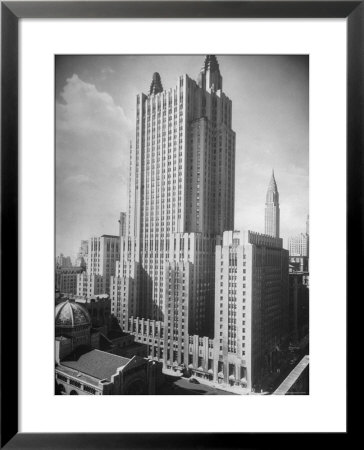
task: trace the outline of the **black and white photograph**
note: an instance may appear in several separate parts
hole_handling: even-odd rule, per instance
[[[55,55],[55,395],[309,395],[309,54],[277,55],[164,55],[64,55]]]

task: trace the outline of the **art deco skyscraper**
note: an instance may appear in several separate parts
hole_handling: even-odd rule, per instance
[[[222,78],[216,56],[208,55],[199,74],[197,82],[186,75],[181,75],[175,88],[163,90],[160,74],[154,73],[148,95],[142,94],[137,95],[136,130],[135,146],[130,153],[129,202],[126,224],[126,236],[122,238],[120,263],[112,292],[113,310],[123,327],[127,328],[129,316],[158,320],[164,320],[167,293],[166,266],[171,270],[179,263],[186,265],[190,257],[199,259],[189,247],[192,242],[196,247],[194,251],[205,252],[216,247],[206,240],[213,240],[225,230],[234,228],[235,134],[231,128],[232,114],[232,102],[222,91]],[[193,286],[189,308],[199,305],[192,315],[200,318],[200,324],[210,308],[213,323],[214,253],[210,257],[211,267],[204,267],[197,273],[197,262],[190,261],[194,265]],[[198,299],[199,292],[206,288],[207,284],[211,284],[211,295]],[[177,251],[183,238],[186,245],[184,254]],[[207,280],[208,273],[212,274],[212,280]]]
[[[103,235],[99,237],[92,237],[88,240],[87,267],[87,271],[77,276],[77,294],[88,298],[94,295],[102,294],[110,292],[110,278],[115,275],[115,268],[116,262],[120,257],[120,236],[107,235]]]
[[[280,217],[279,198],[279,194],[276,182],[274,175],[274,171],[272,171],[272,175],[269,184],[266,196],[265,221],[265,234],[278,238],[280,234]]]

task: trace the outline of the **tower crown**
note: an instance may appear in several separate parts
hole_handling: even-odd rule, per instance
[[[274,175],[274,169],[272,172],[272,175],[269,183],[267,192],[266,197],[266,203],[278,203],[279,201],[279,194],[276,181]]]
[[[156,71],[153,75],[152,82],[150,88],[149,95],[154,95],[159,93],[163,91],[163,86],[162,86],[160,74],[157,72]]]
[[[215,55],[207,55],[205,59],[204,66],[205,70],[211,70],[212,72],[217,71],[220,73],[219,69],[219,65],[217,59]]]
[[[199,86],[204,88],[207,90],[215,91],[222,90],[222,77],[220,73],[219,65],[217,59],[215,55],[207,55],[205,59],[204,64],[199,74],[198,78],[198,82]]]

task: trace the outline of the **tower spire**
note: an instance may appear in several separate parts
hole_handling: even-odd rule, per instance
[[[274,174],[274,169],[272,169],[272,173],[267,192],[266,197],[265,220],[265,234],[270,235],[275,237],[279,237],[280,231],[280,219],[279,198],[279,194]]]
[[[206,55],[205,59],[204,64],[199,74],[198,78],[198,82],[199,86],[206,89],[206,90],[215,92],[222,89],[222,77],[220,73],[219,64],[215,55]]]
[[[274,169],[272,169],[272,173],[269,185],[268,187],[268,191],[272,191],[277,193],[278,195],[278,190],[274,174]]]

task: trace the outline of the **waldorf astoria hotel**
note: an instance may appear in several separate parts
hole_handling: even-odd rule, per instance
[[[232,102],[223,91],[223,82],[217,58],[208,54],[196,81],[185,75],[179,76],[176,87],[164,90],[160,74],[154,73],[148,94],[140,93],[136,99],[136,143],[130,147],[128,203],[125,232],[120,238],[120,259],[116,264],[115,276],[111,276],[110,287],[112,310],[123,330],[133,334],[136,341],[148,345],[149,358],[163,362],[164,369],[193,374],[207,381],[233,386],[248,391],[258,387],[265,372],[275,368],[277,348],[286,337],[288,322],[288,252],[282,248],[282,241],[279,237],[279,215],[278,192],[274,177],[269,184],[266,207],[266,235],[234,231],[235,133],[232,129]]]

